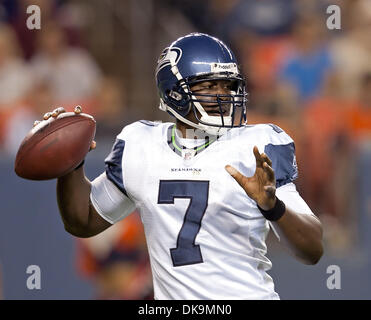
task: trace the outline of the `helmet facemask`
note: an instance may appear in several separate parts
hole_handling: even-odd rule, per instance
[[[189,112],[193,112],[198,123],[195,123],[194,127],[204,130],[208,132],[220,134],[225,132],[228,128],[238,127],[242,126],[246,121],[246,109],[247,95],[245,89],[245,83],[243,79],[236,75],[231,76],[227,74],[213,74],[205,76],[198,77],[191,79],[180,81],[179,85],[182,89],[189,100]],[[209,81],[217,81],[222,80],[231,82],[231,89],[230,93],[222,94],[218,94],[198,93],[191,89],[195,85],[202,82]]]

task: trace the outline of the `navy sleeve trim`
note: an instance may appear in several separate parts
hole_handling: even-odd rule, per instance
[[[294,141],[290,143],[285,145],[276,145],[270,144],[266,145],[264,151],[271,160],[273,169],[275,173],[276,183],[277,188],[293,181],[298,177],[298,170],[296,162],[295,149]]]
[[[128,196],[124,186],[123,180],[122,163],[122,159],[125,146],[125,141],[117,138],[112,148],[111,152],[105,160],[105,168],[106,174],[108,179],[116,185],[121,192]]]

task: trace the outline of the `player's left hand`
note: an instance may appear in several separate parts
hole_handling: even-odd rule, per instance
[[[276,183],[274,171],[272,168],[272,163],[268,156],[264,153],[260,154],[257,146],[254,146],[253,151],[256,161],[256,169],[254,175],[251,177],[247,177],[243,175],[237,170],[228,164],[225,168],[228,172],[239,184],[245,191],[248,196],[257,202],[258,205],[264,210],[270,210],[275,206],[276,200],[275,191],[276,193]]]

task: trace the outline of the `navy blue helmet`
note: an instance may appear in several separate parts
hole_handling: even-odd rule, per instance
[[[240,72],[237,61],[233,53],[223,42],[216,38],[203,33],[192,33],[178,39],[163,51],[158,61],[156,72],[156,79],[160,97],[160,109],[168,112],[184,123],[212,134],[222,134],[229,128],[241,126],[246,122],[246,96],[245,81]],[[205,81],[223,80],[230,82],[230,94],[204,94],[192,92],[191,87],[196,84]],[[208,114],[202,106],[203,102],[219,106],[219,112]],[[192,111],[197,119],[197,123],[184,118]]]

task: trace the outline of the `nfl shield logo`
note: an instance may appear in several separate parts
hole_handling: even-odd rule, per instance
[[[187,149],[183,150],[182,149],[183,159],[185,160],[189,160],[193,158],[196,152],[195,150]]]

